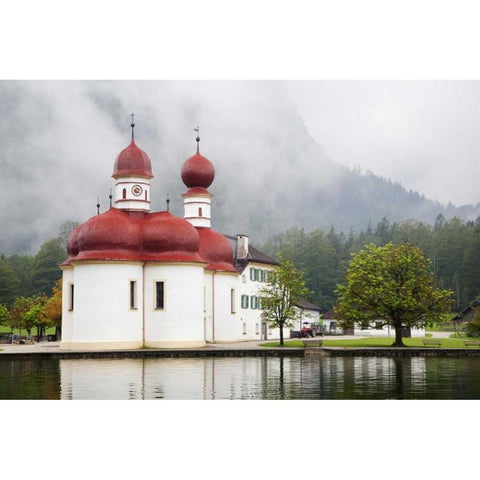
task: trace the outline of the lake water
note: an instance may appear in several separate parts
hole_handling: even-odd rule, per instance
[[[480,358],[410,357],[406,358],[374,357],[310,357],[248,357],[162,358],[42,359],[36,358],[21,360],[0,358],[0,399],[270,399],[480,399]]]

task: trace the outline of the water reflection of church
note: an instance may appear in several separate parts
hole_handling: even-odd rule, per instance
[[[424,357],[401,358],[381,357],[315,357],[310,358],[288,357],[214,357],[192,358],[173,358],[73,359],[60,359],[61,385],[61,399],[292,399],[350,399],[427,398],[427,363]]]

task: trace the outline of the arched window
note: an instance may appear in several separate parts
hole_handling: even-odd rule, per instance
[[[126,188],[123,189],[122,198],[125,199],[126,199]]]
[[[198,216],[201,217],[202,217],[202,207],[199,207],[198,212]]]

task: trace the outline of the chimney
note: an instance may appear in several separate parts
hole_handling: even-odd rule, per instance
[[[236,234],[236,259],[238,260],[242,260],[247,258],[249,253],[248,248],[248,236],[240,234]]]

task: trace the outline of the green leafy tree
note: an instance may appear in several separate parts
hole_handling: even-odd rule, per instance
[[[61,330],[62,310],[62,281],[63,280],[59,279],[53,288],[53,293],[51,297],[47,300],[43,307],[42,314],[42,325],[47,328],[50,327],[55,326],[57,339]]]
[[[16,298],[14,303],[10,311],[9,325],[12,330],[16,328],[21,332],[22,329],[26,329],[30,337],[32,327],[37,327],[41,325],[42,315],[42,311],[46,298],[43,296],[37,296],[25,297],[21,296]]]
[[[1,304],[0,305],[0,325],[8,325],[9,320],[10,316],[10,313],[7,307]]]
[[[301,317],[301,311],[294,306],[300,298],[305,297],[310,293],[306,287],[302,272],[298,271],[291,260],[287,260],[281,255],[279,255],[280,263],[279,267],[275,270],[269,273],[267,285],[259,291],[262,298],[262,306],[263,310],[262,317],[271,328],[280,328],[280,345],[284,346],[283,328],[292,326],[293,322]]]
[[[441,320],[442,314],[450,310],[452,291],[437,289],[435,277],[430,270],[430,263],[419,248],[408,244],[395,245],[389,243],[381,247],[371,244],[352,256],[347,274],[346,283],[337,287],[338,301],[335,311],[342,318],[339,322],[342,327],[350,327],[355,323],[366,326],[374,320],[381,319],[395,329],[395,339],[394,346],[403,346],[402,335],[402,327],[420,327],[432,322]]]
[[[471,319],[467,322],[466,327],[466,333],[467,337],[480,337],[480,312],[476,309]]]
[[[37,327],[37,332],[39,332],[39,336],[42,336],[43,332],[43,324],[42,322],[43,318],[43,314],[44,302],[39,300],[39,302],[33,305],[28,311],[24,313],[23,318],[25,327],[27,330],[29,336],[31,335],[31,331],[33,327]]]

